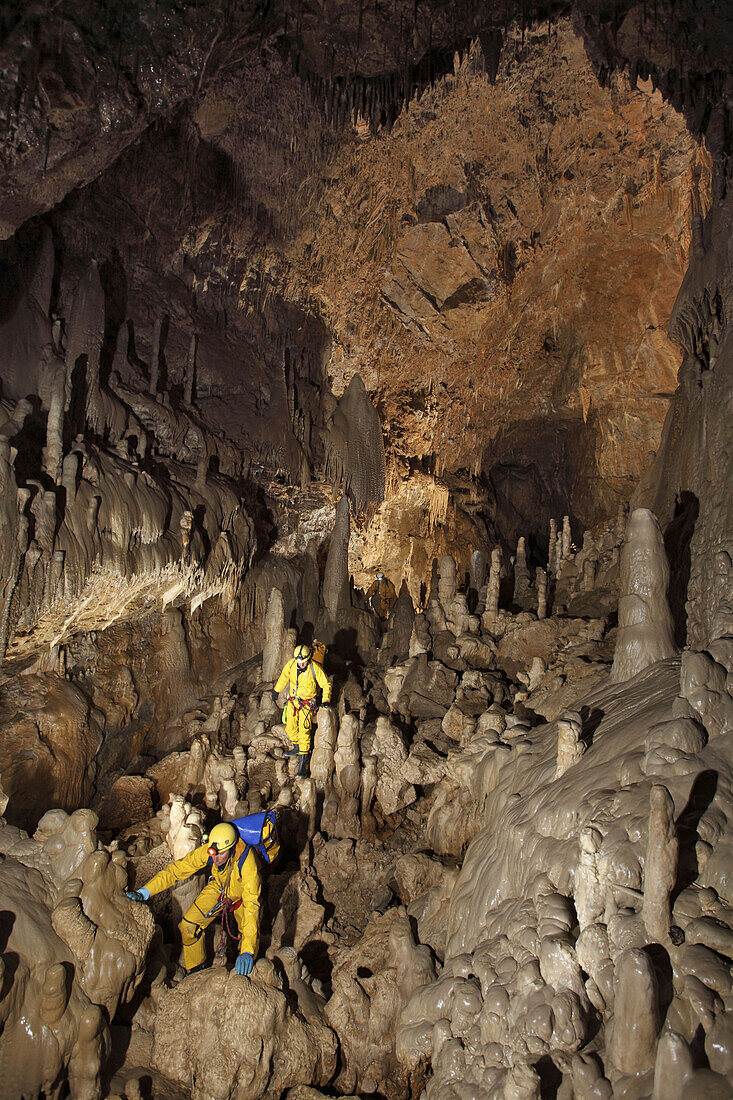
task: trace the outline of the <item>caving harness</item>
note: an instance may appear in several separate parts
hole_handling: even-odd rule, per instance
[[[282,714],[283,725],[287,723],[287,713],[288,707],[292,704],[294,712],[298,713],[303,710],[310,711],[312,717],[314,716],[318,708],[317,696],[307,699],[302,699],[296,694],[289,693]],[[307,671],[310,670],[312,677],[317,683],[313,666],[312,658],[305,667],[301,670],[296,663],[296,685],[295,689],[297,693],[298,678]],[[325,653],[325,645],[323,648]]]

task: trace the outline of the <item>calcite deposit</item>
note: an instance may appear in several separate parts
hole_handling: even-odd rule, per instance
[[[733,455],[731,19],[725,4],[596,2],[251,3],[130,5],[41,0],[0,13],[0,1096],[9,1100],[310,1100],[374,1096],[392,1100],[681,1100],[733,1097]],[[330,706],[314,702],[312,754],[293,755],[285,710],[306,704],[296,681],[275,695],[280,669],[304,645],[331,683]],[[267,811],[276,828],[258,854],[214,846]],[[191,963],[191,907],[206,889],[201,969]],[[369,592],[379,572],[396,594],[376,615]]]

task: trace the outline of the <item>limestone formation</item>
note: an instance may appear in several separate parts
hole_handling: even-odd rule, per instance
[[[642,915],[647,931],[653,941],[664,942],[668,937],[671,920],[671,898],[677,876],[678,864],[678,845],[675,823],[674,804],[668,790],[663,785],[654,785],[650,791],[649,834],[644,869],[644,895]]]
[[[338,734],[338,725],[335,711],[330,708],[319,708],[310,765],[310,773],[318,791],[322,794],[330,788],[335,766],[335,752]]]
[[[46,815],[33,840],[9,826],[0,826],[0,844],[6,853],[0,874],[0,905],[14,916],[4,950],[14,953],[15,966],[4,971],[6,987],[2,1004],[3,1033],[0,1039],[0,1060],[3,1070],[3,1089],[10,1095],[38,1095],[51,1092],[57,1081],[68,1080],[75,1096],[99,1097],[102,1071],[109,1051],[108,1021],[121,1003],[130,1001],[141,979],[153,933],[153,922],[149,911],[136,915],[122,892],[126,877],[123,863],[104,850],[96,851],[95,816],[80,812],[70,817],[58,810]]]
[[[631,513],[621,556],[621,590],[618,633],[611,677],[614,682],[622,682],[630,679],[649,666],[675,653],[672,624],[667,598],[669,571],[659,524],[651,511],[640,508]]]
[[[547,571],[549,576],[553,576],[557,571],[557,564],[555,555],[556,551],[557,535],[557,521],[552,517],[549,524],[549,538],[548,561]]]
[[[377,721],[372,750],[377,759],[377,781],[375,795],[382,813],[388,815],[416,800],[416,793],[413,786],[405,781],[403,771],[407,755],[404,739],[396,728],[387,718],[380,716]]]
[[[492,550],[490,572],[487,590],[486,609],[485,613],[487,625],[490,631],[498,619],[501,563],[501,550],[498,546]]]
[[[449,555],[445,555],[440,562],[438,590],[438,595],[446,617],[449,619],[454,599],[456,595],[456,564],[454,559]]]
[[[361,794],[360,807],[362,835],[372,835],[375,830],[375,822],[371,810],[372,802],[375,793],[378,777],[378,758],[374,755],[368,755],[363,760],[363,768],[361,780]]]
[[[611,1063],[620,1074],[639,1074],[651,1069],[655,1060],[657,1041],[660,1025],[657,980],[650,957],[642,951],[630,949],[621,954],[616,964],[614,1011],[612,1030],[608,1046],[608,1055]]]
[[[520,537],[518,541],[514,564],[514,602],[522,606],[526,597],[530,583],[530,577],[527,565],[526,554],[525,541],[524,537]]]
[[[547,612],[548,582],[548,576],[546,571],[540,567],[536,567],[536,588],[538,604],[537,611],[538,619],[545,619]]]
[[[262,959],[249,980],[221,969],[190,976],[184,986],[174,987],[160,997],[154,1027],[153,1066],[190,1093],[194,1100],[207,1100],[215,1094],[229,1096],[245,1090],[250,1097],[278,1094],[298,1084],[326,1084],[336,1068],[336,1036],[320,1017],[307,1018],[291,1008],[272,964]],[[218,1010],[225,1003],[229,1010],[222,1016]],[[211,1028],[211,1019],[219,1019],[219,1026]]]
[[[566,712],[557,721],[558,736],[557,745],[557,752],[556,779],[561,776],[580,759],[585,750],[585,743],[581,740],[582,728],[580,717],[577,713]]]
[[[358,720],[354,714],[345,714],[340,723],[336,748],[334,755],[334,791],[339,801],[338,813],[333,830],[334,835],[345,837],[359,837],[359,794],[361,778],[360,773],[359,732]]]
[[[584,3],[477,15],[474,5],[341,3],[335,30],[323,4],[298,5],[297,25],[275,5],[146,5],[144,34],[115,3],[91,22],[74,0],[3,19],[0,251],[0,1094],[16,1097],[165,1097],[313,1100],[327,1096],[592,1100],[729,1096],[733,1082],[733,910],[730,897],[733,807],[733,610],[731,198],[730,43],[721,7],[626,5],[610,23]],[[275,810],[280,854],[261,869],[260,942],[250,975],[219,913],[205,941],[205,970],[182,974],[178,925],[209,869],[143,902],[124,895],[200,848],[214,821]],[[270,687],[297,642],[324,641],[334,707],[319,710],[310,762],[295,757]],[[362,596],[379,565],[401,590],[388,623],[379,625]]]
[[[279,589],[273,587],[270,591],[264,623],[264,639],[262,677],[265,682],[274,682],[278,677],[283,666],[282,660],[284,624],[284,609],[283,596]]]
[[[562,537],[562,559],[563,561],[569,557],[571,552],[571,535],[570,520],[568,515],[563,516]]]
[[[336,509],[336,515],[327,557],[323,582],[323,603],[333,617],[349,605],[349,584],[348,553],[350,534],[350,512],[348,498],[343,495]]]

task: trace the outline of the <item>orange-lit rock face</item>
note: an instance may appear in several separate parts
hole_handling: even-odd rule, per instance
[[[697,177],[706,196],[709,173],[705,151],[696,146],[679,115],[645,84],[632,91],[625,76],[602,89],[592,71],[582,42],[566,22],[547,32],[508,36],[495,85],[469,57],[455,76],[414,102],[389,137],[364,138],[340,154],[320,204],[301,232],[289,259],[335,335],[330,371],[337,394],[357,369],[377,402],[393,456],[408,460],[433,455],[429,468],[485,475],[502,529],[544,529],[547,515],[565,504],[587,525],[613,512],[628,496],[657,444],[681,357],[666,335],[666,324],[688,260],[690,185]]]

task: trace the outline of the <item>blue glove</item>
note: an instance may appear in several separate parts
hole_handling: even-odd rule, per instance
[[[134,901],[142,903],[148,901],[151,895],[149,891],[146,887],[142,887],[138,890],[126,890],[125,893],[126,897]]]
[[[250,974],[252,970],[254,962],[253,954],[245,952],[239,955],[236,961],[235,966],[236,973],[242,976],[246,976]]]
[[[272,690],[271,695],[272,699],[276,706],[277,704],[278,706],[278,700],[279,694],[276,690]]]

